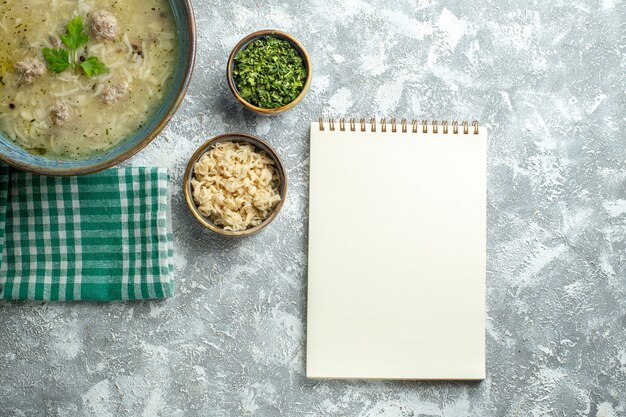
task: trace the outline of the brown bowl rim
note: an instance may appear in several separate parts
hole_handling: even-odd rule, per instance
[[[310,57],[306,49],[301,42],[291,35],[285,32],[274,29],[265,29],[251,33],[239,41],[232,50],[227,62],[227,78],[229,87],[237,101],[250,110],[262,114],[269,115],[273,115],[281,113],[291,109],[301,102],[308,92],[312,79],[312,66]],[[232,72],[233,62],[236,55],[242,47],[253,39],[262,37],[272,35],[285,39],[297,48],[300,54],[304,59],[307,72],[307,76],[304,87],[298,96],[291,102],[281,107],[270,109],[259,107],[247,101],[240,95],[234,82]]]
[[[160,121],[141,141],[127,151],[110,160],[101,162],[88,167],[74,168],[42,168],[26,163],[15,161],[0,153],[0,160],[15,168],[26,171],[44,175],[55,176],[71,176],[91,174],[114,166],[128,159],[136,154],[143,149],[156,138],[157,135],[164,129],[180,106],[185,96],[192,77],[196,58],[197,40],[197,32],[194,9],[190,0],[181,0],[187,12],[187,21],[191,44],[187,53],[187,66],[186,66],[182,84],[178,90],[177,97]]]
[[[234,132],[236,133],[227,133],[218,135],[211,138],[198,147],[187,163],[183,179],[183,192],[187,207],[191,213],[201,225],[210,230],[223,236],[234,237],[250,236],[262,230],[274,220],[282,208],[287,196],[288,186],[287,172],[283,162],[279,155],[268,142],[261,138],[250,134]],[[230,139],[235,141],[239,138],[244,138],[256,145],[258,143],[268,149],[260,149],[264,151],[269,151],[269,155],[276,163],[277,168],[282,174],[282,183],[279,188],[281,195],[281,199],[279,203],[268,217],[260,224],[251,228],[240,231],[229,231],[216,226],[199,212],[193,198],[191,188],[191,181],[194,166],[198,159],[214,144]]]

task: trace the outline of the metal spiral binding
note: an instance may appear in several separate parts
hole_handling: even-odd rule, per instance
[[[422,127],[421,132],[425,134],[429,132],[430,125],[430,132],[435,134],[439,133],[439,126],[443,134],[449,134],[449,123],[452,127],[452,134],[459,134],[459,122],[455,120],[450,122],[446,120],[439,122],[436,120],[429,121],[422,118],[421,123]],[[388,124],[386,118],[381,118],[378,124],[375,118],[370,118],[368,123],[365,118],[360,118],[358,122],[360,131],[363,132],[367,131],[367,124],[369,123],[371,132],[376,132],[379,125],[381,132],[387,132],[387,126],[391,125],[391,132],[395,133],[398,132],[398,125],[396,117],[390,118]],[[328,118],[326,124],[323,118],[319,117],[319,130],[323,131],[327,128],[331,131],[335,131],[335,119],[331,117]],[[420,120],[416,119],[411,119],[411,133],[418,133],[419,129]],[[461,121],[462,132],[465,136],[470,134],[470,123],[467,121]],[[348,119],[348,129],[353,132],[357,130],[357,122],[355,118]],[[400,130],[403,134],[408,132],[408,121],[404,118],[400,120]],[[339,131],[346,131],[346,118],[338,118]],[[478,121],[471,121],[472,134],[477,135],[479,132],[479,126]]]

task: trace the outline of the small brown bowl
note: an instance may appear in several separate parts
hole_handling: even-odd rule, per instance
[[[227,69],[227,78],[230,89],[237,100],[250,110],[262,115],[273,115],[281,113],[291,109],[297,105],[302,100],[309,90],[312,78],[312,67],[310,58],[308,53],[302,44],[294,37],[284,32],[277,30],[261,30],[250,34],[241,40],[233,49],[228,60]],[[238,52],[246,47],[251,41],[270,35],[271,35],[289,42],[294,46],[302,58],[307,72],[307,77],[303,88],[299,95],[291,102],[281,107],[271,109],[259,107],[245,100],[239,93],[233,77],[234,59]]]
[[[240,133],[227,133],[211,138],[197,149],[190,159],[187,165],[183,181],[183,189],[185,198],[188,208],[193,216],[206,228],[221,235],[233,237],[248,236],[256,233],[267,226],[277,215],[284,203],[287,193],[287,175],[282,161],[278,155],[267,142],[260,138],[251,135]],[[245,230],[239,231],[234,231],[224,230],[222,227],[215,225],[211,219],[206,217],[200,213],[193,199],[193,193],[191,182],[194,172],[194,167],[197,161],[216,144],[224,141],[241,142],[251,143],[257,150],[265,152],[269,158],[273,160],[278,174],[280,183],[278,189],[281,199],[270,215],[260,224]]]

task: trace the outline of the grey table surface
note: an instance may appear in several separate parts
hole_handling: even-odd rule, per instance
[[[173,221],[176,251],[177,295],[168,301],[119,304],[0,304],[0,416],[301,416],[578,416],[611,417],[626,415],[626,175],[625,100],[626,4],[621,0],[525,1],[394,1],[390,0],[236,1],[195,1],[199,47],[194,77],[183,105],[161,136],[126,164],[170,167],[173,179]],[[487,379],[480,383],[434,382],[310,381],[304,375],[306,314],[308,171],[308,125],[320,115],[422,117],[430,119],[476,119],[490,128],[488,173]],[[268,139],[285,159],[291,185],[281,216],[264,232],[244,240],[225,240],[202,230],[185,209],[180,182],[187,159],[199,144],[214,135],[231,131],[249,132]],[[255,117],[234,101],[225,81],[225,63],[232,46],[247,33],[264,28],[280,28],[300,38],[313,57],[314,77],[311,92],[296,110],[274,118]]]

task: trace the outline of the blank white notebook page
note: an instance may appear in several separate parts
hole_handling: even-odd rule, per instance
[[[317,122],[311,128],[307,349],[307,376],[311,378],[469,379],[484,379],[485,373],[486,183],[486,130],[482,127],[476,135],[471,126],[468,134],[443,133],[440,126],[438,134],[417,132],[391,132],[391,125],[382,133],[380,124],[373,133],[368,123],[366,132],[356,131],[334,129],[321,131]]]

